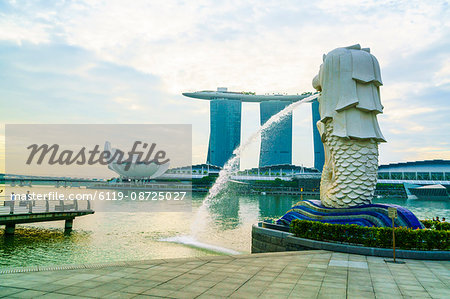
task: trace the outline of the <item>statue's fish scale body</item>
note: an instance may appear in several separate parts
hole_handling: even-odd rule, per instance
[[[332,135],[333,126],[330,121],[326,121],[325,126],[324,143],[326,152],[325,155],[325,164],[323,169],[320,190],[320,197],[323,204],[328,207],[342,208],[370,204],[372,199],[377,180],[378,156],[378,142],[373,139],[356,139],[344,138]]]
[[[312,83],[314,88],[321,93],[318,99],[319,104],[320,120],[317,124],[325,150],[325,164],[323,170],[321,184],[321,202],[327,207],[341,208],[352,207],[370,203],[373,195],[377,180],[378,154],[378,142],[386,142],[378,123],[377,115],[383,113],[383,108],[380,98],[380,88],[383,84],[379,64],[368,48],[363,48],[358,44],[352,46],[337,48],[324,55],[322,64]]]

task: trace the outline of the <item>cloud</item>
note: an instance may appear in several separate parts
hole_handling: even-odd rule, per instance
[[[434,75],[433,81],[434,81],[436,86],[441,87],[447,87],[447,90],[450,86],[450,58],[446,58],[446,60],[442,62],[442,66],[441,67]]]
[[[109,0],[105,1],[63,1],[51,3],[44,1],[4,2],[0,4],[0,52],[2,97],[12,103],[3,115],[8,122],[28,121],[41,122],[173,122],[194,123],[194,143],[207,143],[209,116],[207,103],[183,98],[180,93],[188,89],[200,90],[226,86],[231,90],[243,91],[299,93],[312,90],[311,80],[318,70],[322,55],[336,47],[358,43],[371,49],[381,63],[383,81],[382,96],[385,112],[380,118],[381,128],[390,142],[383,147],[382,161],[388,162],[403,158],[397,150],[403,148],[416,148],[417,140],[433,143],[446,138],[444,129],[448,129],[448,98],[450,90],[450,61],[447,56],[450,44],[449,7],[447,1],[278,1],[205,1],[129,1]],[[309,121],[309,111],[298,109],[295,126],[299,135],[294,138],[294,145],[300,147],[309,141],[305,127]],[[298,151],[296,163],[310,162],[311,149]],[[256,128],[259,118],[257,109],[248,115],[255,124],[244,129]]]
[[[365,1],[356,5],[354,1],[341,3],[322,1],[312,4],[305,1],[285,1],[282,6],[276,1],[229,1],[225,2],[197,1],[182,2],[178,1],[133,1],[124,5],[123,1],[110,0],[95,2],[85,1],[69,2],[51,7],[28,4],[37,12],[33,15],[20,9],[19,4],[13,5],[15,13],[9,19],[19,16],[34,27],[45,26],[47,34],[56,39],[63,39],[66,43],[92,51],[104,60],[131,67],[160,77],[167,91],[177,94],[184,89],[219,85],[221,81],[231,87],[252,89],[256,91],[282,91],[297,92],[311,89],[310,80],[320,63],[321,54],[333,48],[359,42],[372,47],[386,67],[398,56],[406,57],[430,46],[449,32],[444,17],[448,9],[444,2],[436,4],[427,4],[420,1],[394,2]]]
[[[161,89],[161,81],[154,76],[142,73],[131,68],[122,66],[99,60],[92,53],[76,47],[56,45],[35,45],[27,43],[20,45],[0,41],[0,98],[5,109],[0,109],[0,117],[4,123],[158,123],[165,124],[178,123],[193,124],[194,129],[193,142],[199,145],[207,144],[209,117],[209,102],[189,100],[180,95],[171,95]],[[206,150],[195,154],[196,163],[203,162]],[[3,164],[0,149],[0,171]]]
[[[44,25],[45,24],[36,23],[25,18],[17,16],[7,16],[0,12],[0,40],[5,40],[12,41],[20,45],[23,41],[35,44],[46,43],[50,41],[50,35],[48,31],[48,26]]]
[[[381,147],[381,160],[383,163],[392,162],[431,159],[450,159],[450,145],[448,142],[448,132],[450,132],[450,123],[447,116],[450,115],[450,106],[447,101],[450,97],[450,91],[443,87],[431,87],[430,84],[429,88],[405,90],[402,97],[397,98],[395,97],[384,103],[385,107],[385,113],[380,117],[380,126],[388,142]]]
[[[113,101],[121,105],[124,109],[135,110],[139,110],[146,109],[143,107],[136,103],[136,99],[120,97],[117,97],[113,99]]]

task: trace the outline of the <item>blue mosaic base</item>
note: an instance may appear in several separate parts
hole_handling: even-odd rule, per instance
[[[299,202],[294,206],[276,222],[276,224],[289,226],[291,221],[295,219],[315,221],[319,221],[324,223],[341,224],[355,224],[369,227],[373,226],[378,227],[392,227],[392,221],[388,216],[388,208],[393,207],[397,208],[398,217],[395,219],[394,224],[397,228],[401,226],[414,229],[421,228],[425,228],[422,224],[412,212],[405,208],[397,205],[389,204],[371,204],[348,208],[328,208],[323,206],[319,200],[305,200]]]

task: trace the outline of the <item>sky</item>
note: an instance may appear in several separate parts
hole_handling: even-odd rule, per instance
[[[0,114],[3,137],[5,124],[78,124],[192,124],[193,163],[205,163],[209,136],[209,102],[183,97],[182,91],[211,90],[223,85],[233,91],[250,91],[262,94],[276,92],[295,94],[313,90],[311,81],[318,71],[324,54],[335,48],[357,44],[369,48],[379,61],[384,85],[380,92],[385,114],[378,116],[381,129],[388,142],[380,146],[380,163],[435,159],[450,159],[450,1],[331,1],[285,1],[281,0],[251,1],[170,1],[117,1],[16,1],[0,0]],[[293,162],[298,165],[313,166],[311,106],[305,103],[294,110]],[[242,142],[259,127],[259,104],[244,103],[242,111]],[[258,163],[259,142],[255,143],[242,154],[241,168],[255,167]],[[0,165],[5,162],[2,153]]]

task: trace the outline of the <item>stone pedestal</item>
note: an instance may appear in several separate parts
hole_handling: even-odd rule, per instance
[[[5,234],[8,235],[13,235],[15,231],[15,224],[6,224],[5,230]]]
[[[73,220],[75,219],[68,219],[66,220],[65,221],[65,229],[66,233],[67,231],[71,231],[73,226]]]

